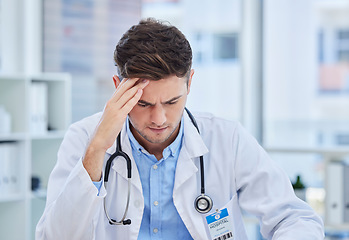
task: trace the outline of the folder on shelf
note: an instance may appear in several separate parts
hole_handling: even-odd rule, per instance
[[[18,177],[21,176],[20,171],[21,167],[19,167],[17,163],[18,159],[16,155],[16,143],[12,142],[1,142],[0,145],[0,196],[7,196],[5,195],[16,193],[20,191],[19,186],[19,181]]]
[[[343,189],[344,195],[344,221],[345,223],[349,223],[349,165],[345,165],[344,168],[344,191]]]
[[[37,81],[31,83],[31,100],[30,104],[31,108],[31,133],[38,134],[46,133],[47,132],[48,124],[48,87],[47,83],[38,81],[36,82]]]
[[[5,160],[3,148],[1,144],[0,145],[0,196],[2,196],[4,191],[5,186],[4,179],[3,179],[6,173],[5,170]]]
[[[327,178],[326,201],[326,216],[327,224],[336,225],[343,224],[344,218],[344,192],[343,194],[344,186],[344,165],[340,162],[330,162],[327,167]]]
[[[326,216],[327,224],[334,225],[339,225],[349,223],[349,165],[341,161],[336,162],[329,162],[327,169],[327,178],[326,201]]]

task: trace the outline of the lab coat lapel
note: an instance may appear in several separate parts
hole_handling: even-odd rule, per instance
[[[199,166],[199,157],[206,154],[208,150],[199,134],[186,113],[184,115],[184,136],[181,151],[178,160],[176,169],[173,198],[176,208],[188,230],[194,239],[207,239],[206,233],[201,214],[196,211],[194,207],[194,200],[200,193]]]
[[[206,154],[208,150],[201,137],[191,121],[186,112],[184,115],[184,134],[181,152],[178,160],[176,170],[174,187],[174,191],[180,188],[182,184],[198,171],[198,169],[194,163],[194,159]]]
[[[126,129],[126,125],[125,123],[121,131],[121,142],[122,150],[130,157],[131,161],[131,182],[142,194],[142,187],[138,170],[137,166],[133,157],[132,150]],[[112,166],[111,168],[124,178],[127,179],[127,168],[126,161],[122,158],[118,157],[113,161]],[[106,152],[111,155],[115,152],[116,148],[116,141],[115,141],[112,147],[109,148]]]

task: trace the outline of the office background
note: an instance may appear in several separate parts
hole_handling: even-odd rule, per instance
[[[349,151],[349,0],[216,0],[100,0],[0,0],[0,165],[0,230],[0,239],[32,239],[35,225],[43,210],[48,175],[55,163],[55,154],[69,124],[103,109],[104,104],[114,91],[112,76],[116,71],[113,60],[113,51],[118,40],[129,27],[145,17],[153,17],[167,21],[179,27],[191,42],[194,56],[193,65],[195,72],[187,106],[193,111],[207,111],[228,119],[240,121],[256,138],[288,175],[293,183],[299,175],[306,187],[303,198],[325,219],[328,238],[349,239],[349,186],[345,180],[349,175],[347,166]],[[260,239],[256,219],[246,214],[246,224],[250,239]]]

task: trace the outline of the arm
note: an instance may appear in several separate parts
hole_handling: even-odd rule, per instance
[[[94,239],[95,229],[101,211],[103,211],[103,199],[107,193],[103,187],[98,197],[98,191],[92,182],[101,180],[103,163],[106,150],[111,147],[122,127],[128,113],[138,101],[142,94],[142,89],[147,85],[147,81],[136,84],[137,79],[130,79],[129,81],[121,82],[113,96],[107,103],[102,116],[99,122],[86,120],[71,126],[67,132],[59,150],[58,155],[57,163],[50,176],[48,188],[46,207],[44,213],[37,226],[36,235],[36,239]],[[91,129],[95,129],[93,133],[90,133]]]
[[[138,79],[132,79],[121,82],[118,86],[117,89],[111,99],[107,103],[103,115],[87,148],[83,161],[83,165],[91,177],[92,181],[100,181],[102,174],[103,160],[106,150],[112,146],[125,121],[128,114],[137,103],[141,97],[143,88],[148,84],[148,81],[143,81],[137,84]]]
[[[268,239],[289,240],[303,240],[324,239],[323,223],[319,216],[311,209],[309,205],[297,198],[295,195],[288,177],[270,158],[268,155],[248,133],[240,126],[235,134],[237,139],[237,161],[235,166],[237,187],[239,194],[239,203],[242,208],[257,216],[260,221],[261,227],[261,232],[264,238]]]

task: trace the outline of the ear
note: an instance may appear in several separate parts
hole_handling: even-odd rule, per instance
[[[191,69],[191,70],[188,81],[187,88],[187,94],[189,94],[192,80],[192,78],[194,74],[194,69]]]
[[[116,89],[118,87],[121,81],[120,80],[118,76],[114,75],[113,77],[113,81]]]

